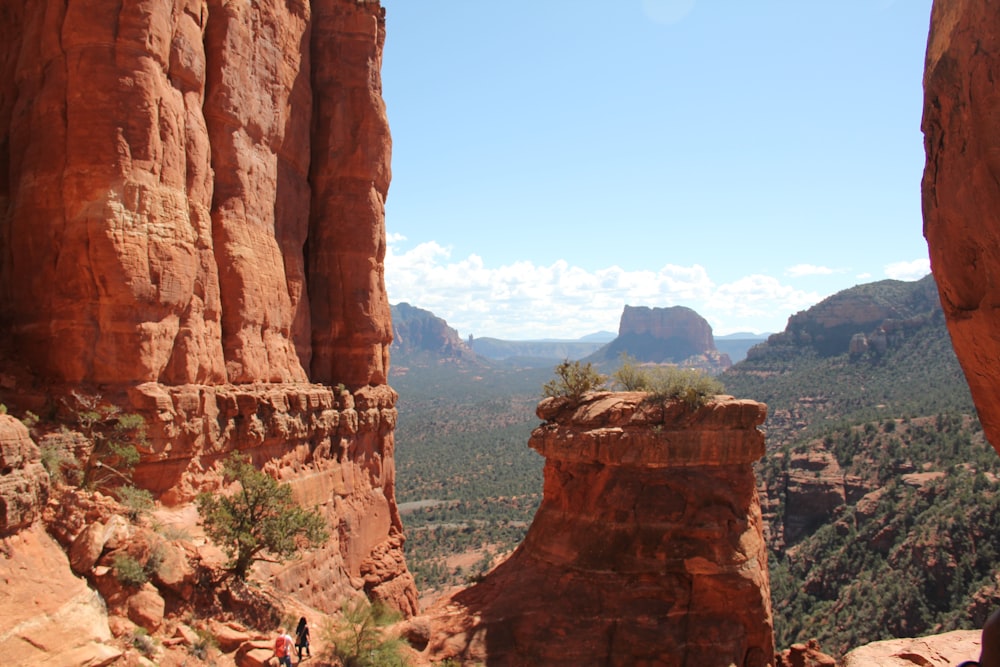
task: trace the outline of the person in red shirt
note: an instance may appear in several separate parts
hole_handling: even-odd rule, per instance
[[[275,641],[274,650],[274,656],[278,658],[278,663],[284,667],[292,667],[291,656],[293,645],[293,639],[286,633],[284,628],[279,628],[277,637]]]

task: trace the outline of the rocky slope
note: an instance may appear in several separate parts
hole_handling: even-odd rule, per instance
[[[384,11],[377,1],[333,0],[148,0],[76,3],[11,0],[0,11],[0,325],[0,399],[16,415],[36,419],[40,446],[84,465],[95,443],[80,425],[88,410],[100,411],[102,429],[138,414],[145,432],[133,480],[169,505],[186,502],[199,490],[219,489],[218,462],[238,450],[274,476],[291,484],[298,500],[323,512],[331,525],[331,542],[299,562],[273,573],[280,585],[318,608],[334,611],[344,597],[364,592],[413,614],[417,595],[402,555],[402,527],[394,500],[395,393],[386,384],[392,323],[383,281],[384,203],[389,184],[391,143],[381,92],[380,69],[385,32]],[[7,465],[0,480],[6,527],[23,528],[43,505],[37,458],[27,466]],[[3,457],[20,460],[30,447],[4,440]],[[87,526],[78,525],[65,538],[70,545]]]

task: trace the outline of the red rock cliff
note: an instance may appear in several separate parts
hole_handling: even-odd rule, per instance
[[[156,380],[166,384],[312,380],[353,386],[383,383],[391,330],[382,274],[384,251],[383,204],[388,187],[390,142],[379,82],[384,25],[379,3],[342,0],[233,2],[218,0],[147,0],[74,2],[11,0],[0,15],[4,52],[0,59],[0,206],[3,214],[1,291],[5,331],[12,336],[20,357],[47,379],[76,383],[129,384]]]
[[[508,665],[680,665],[762,667],[774,659],[769,583],[760,509],[751,464],[764,454],[764,435],[758,428],[767,414],[764,405],[723,396],[693,412],[681,404],[649,404],[641,393],[601,393],[588,395],[578,406],[567,399],[545,399],[537,410],[545,423],[533,432],[529,445],[546,457],[544,498],[522,546],[480,583],[457,594],[430,611],[430,655]]]
[[[934,1],[924,74],[925,101],[922,125],[927,160],[922,183],[924,230],[930,253],[931,264],[955,350],[962,365],[988,439],[1000,452],[1000,365],[994,362],[1000,355],[1000,215],[1000,91],[995,82],[1000,66],[1000,9],[996,5],[968,0]]]
[[[303,503],[322,506],[334,528],[328,547],[283,575],[311,604],[335,609],[338,595],[358,588],[414,612],[416,590],[403,562],[401,527],[394,500],[393,436],[396,394],[385,384],[392,324],[383,279],[385,198],[389,184],[391,143],[381,92],[380,68],[385,33],[384,12],[377,0],[81,0],[5,0],[0,10],[0,335],[5,363],[0,399],[14,408],[53,414],[71,390],[102,397],[146,418],[150,438],[135,479],[167,502],[182,502],[218,479],[208,470],[230,451],[239,450],[294,487]]]

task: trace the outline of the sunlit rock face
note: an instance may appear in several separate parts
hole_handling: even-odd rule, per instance
[[[414,612],[416,592],[402,557],[401,525],[395,506],[393,448],[396,394],[385,385],[392,323],[382,275],[385,249],[384,204],[389,184],[391,143],[381,91],[380,69],[385,33],[384,11],[377,0],[143,0],[79,2],[8,0],[0,10],[0,340],[4,363],[0,397],[10,408],[71,421],[65,399],[75,391],[145,416],[149,436],[135,479],[165,502],[182,502],[217,483],[216,463],[235,450],[294,487],[299,498],[327,513],[334,537],[322,554],[279,574],[313,603],[335,609],[341,594],[362,590]]]
[[[994,6],[969,0],[957,0],[933,4],[924,75],[925,100],[922,125],[926,156],[922,187],[924,232],[929,247],[932,271],[936,280],[955,351],[963,367],[986,434],[994,447],[1000,449],[1000,366],[995,362],[1000,355],[1000,208],[1000,90],[994,81],[1000,64],[1000,16]]]
[[[537,413],[546,422],[534,431],[529,444],[546,458],[544,498],[522,546],[481,582],[447,599],[428,613],[433,630],[427,651],[432,655],[519,665],[651,665],[762,666],[773,662],[774,652],[769,582],[760,508],[751,464],[764,454],[764,435],[758,428],[767,414],[765,405],[725,396],[694,410],[681,403],[649,402],[643,393],[596,393],[577,403],[564,398],[542,400]]]

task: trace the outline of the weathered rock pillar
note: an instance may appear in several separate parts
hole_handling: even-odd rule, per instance
[[[760,667],[773,662],[773,631],[768,574],[759,503],[751,464],[764,454],[764,434],[757,428],[766,417],[766,405],[722,396],[694,411],[681,403],[648,402],[646,393],[593,393],[578,403],[563,398],[542,400],[537,413],[546,422],[532,433],[529,445],[546,457],[544,498],[522,546],[479,584],[454,596],[441,612],[447,629],[429,650],[443,656],[449,651],[503,665],[679,665]]]

